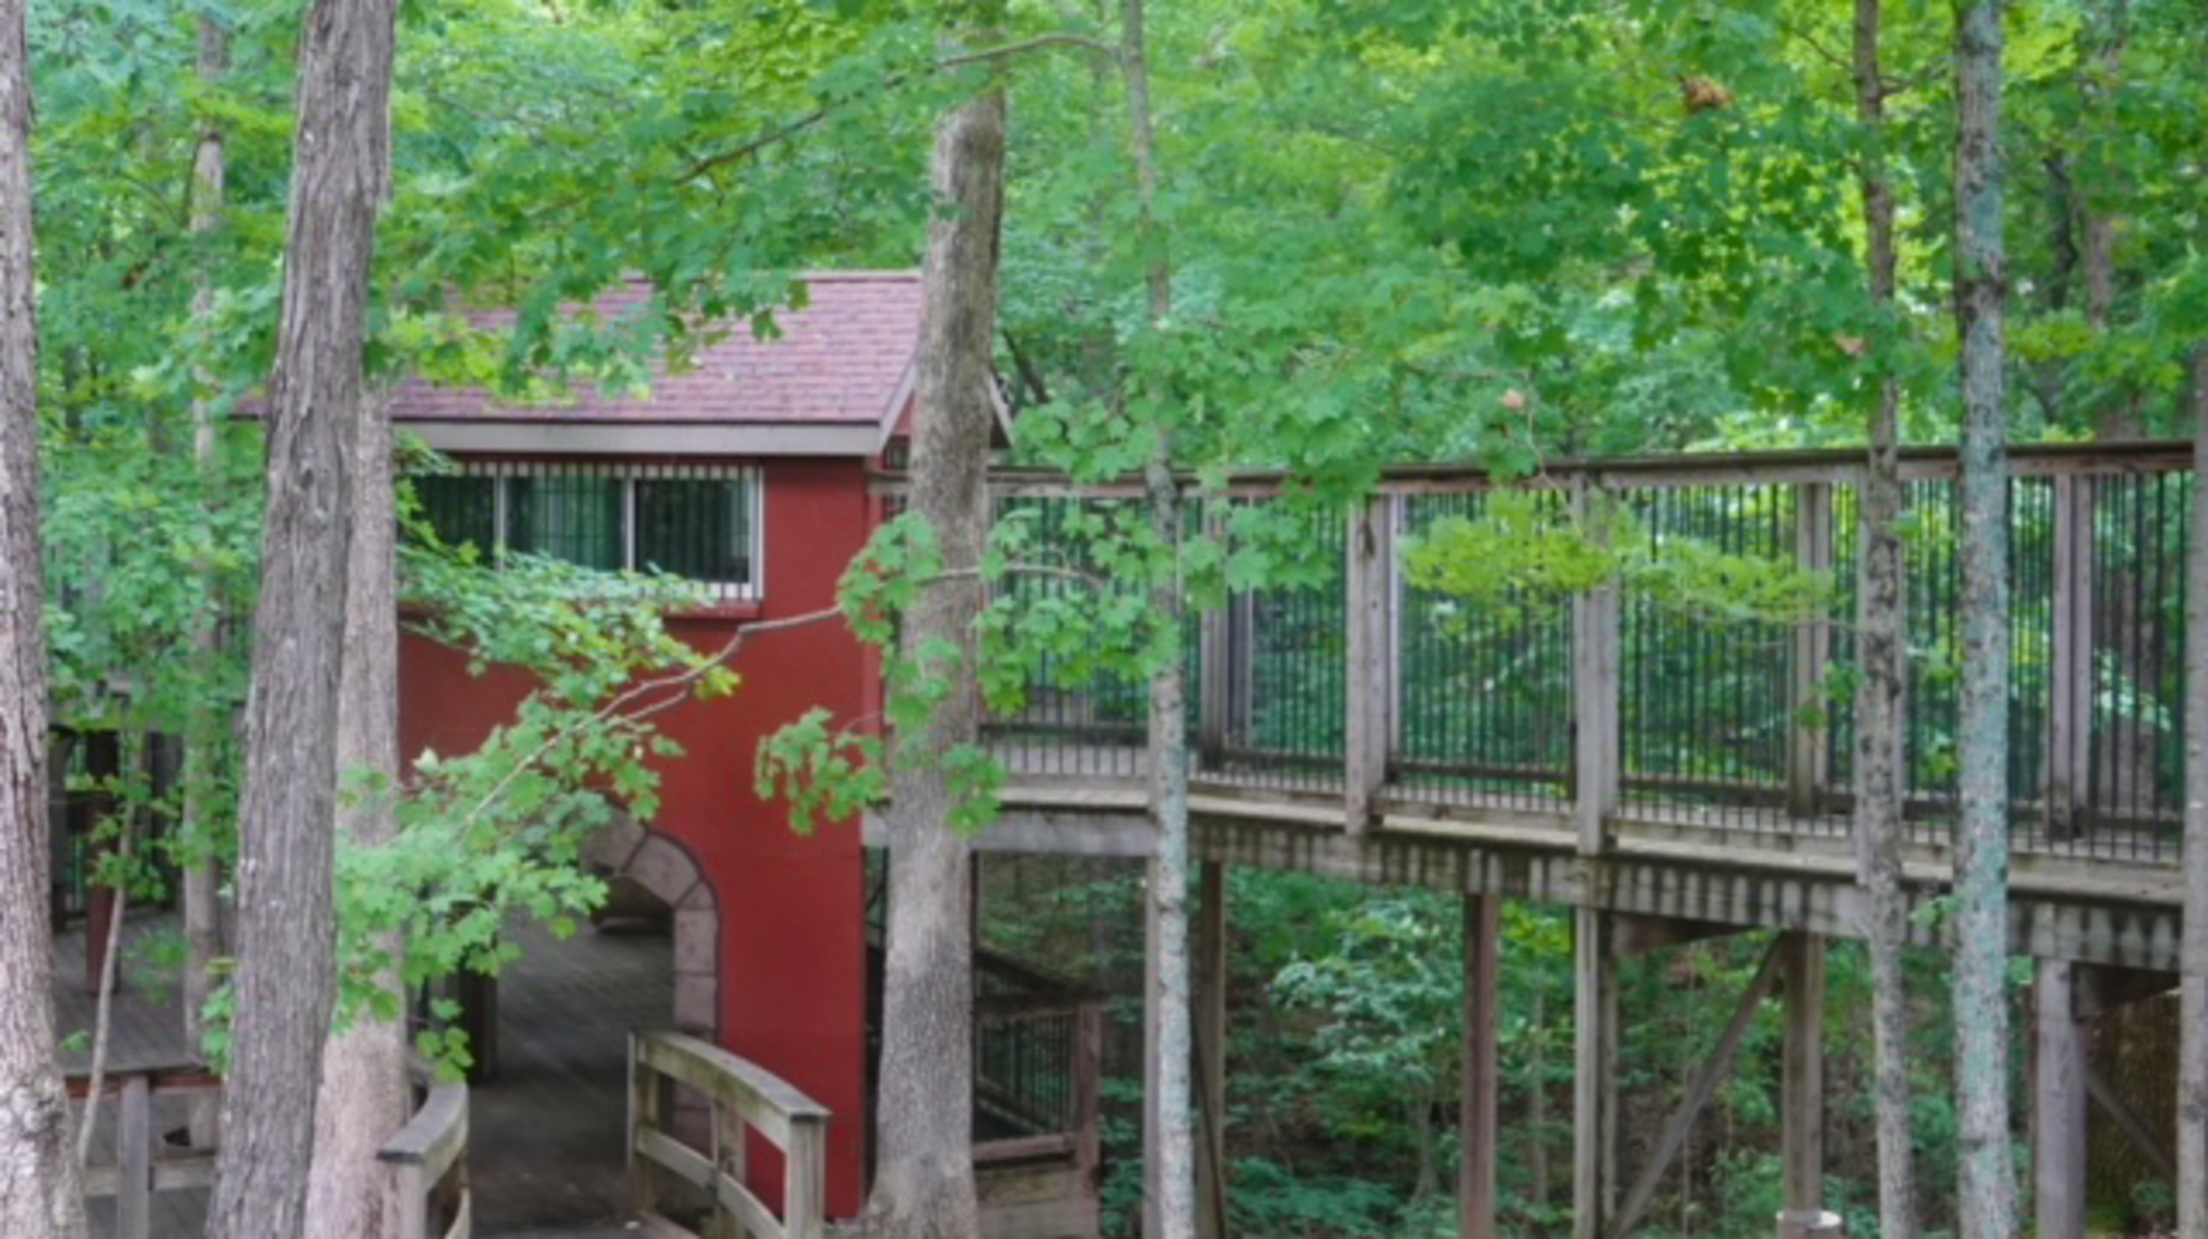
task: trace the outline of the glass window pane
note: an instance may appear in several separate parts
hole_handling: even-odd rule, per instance
[[[471,542],[484,553],[493,550],[496,540],[495,478],[477,476],[439,475],[413,478],[413,485],[423,515],[440,540],[452,547]]]
[[[707,479],[647,479],[636,481],[636,552],[638,569],[651,568],[696,580],[720,583],[744,583],[750,581],[750,510],[745,482],[738,478]]]
[[[550,475],[508,478],[508,545],[511,549],[541,555],[592,568],[618,570],[625,566],[623,527],[623,483],[617,478],[586,475]]]

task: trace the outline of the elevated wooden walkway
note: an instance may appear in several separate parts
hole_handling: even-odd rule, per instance
[[[1573,597],[1522,596],[1489,612],[1409,585],[1399,550],[1450,518],[1478,518],[1498,485],[1470,469],[1396,471],[1351,511],[1292,508],[1320,562],[1306,586],[1236,593],[1191,624],[1194,852],[1207,867],[1200,938],[1216,953],[1225,939],[1220,865],[1246,865],[1456,891],[1467,896],[1469,1027],[1492,1034],[1498,898],[1530,899],[1579,909],[1577,1238],[1628,1235],[1651,1187],[1619,1173],[1615,1129],[1616,959],[1669,944],[1749,929],[1784,931],[1741,1008],[1782,994],[1789,1011],[1785,1236],[1836,1234],[1821,1208],[1819,1059],[1824,939],[1859,935],[1863,914],[1851,829],[1853,724],[1850,697],[1860,452],[1797,453],[1564,463],[1515,485],[1558,513],[1612,511],[1653,558],[1688,547],[1784,562],[1831,579],[1830,612],[1795,623],[1721,623],[1608,587]],[[2088,1089],[2084,1029],[2102,1010],[2173,985],[2181,925],[2184,583],[2194,487],[2189,443],[2015,448],[2010,488],[2012,949],[2038,959],[2039,1235],[2082,1237],[2083,1147],[2044,1134],[2083,1129]],[[1019,715],[990,720],[989,741],[1010,770],[1003,820],[975,840],[981,850],[1149,856],[1156,840],[1145,809],[1142,686],[1080,679],[1046,660]],[[1907,880],[1921,903],[1950,885],[1959,651],[1956,457],[1951,450],[1908,452]],[[1135,486],[1082,487],[1043,474],[1006,472],[993,479],[999,510],[1024,512],[1043,555],[1083,563],[1076,519],[1141,501]],[[1214,1043],[1224,1026],[1221,957],[1198,960],[1199,1057],[1207,1060],[1206,1116],[1224,1114]],[[1466,1147],[1494,1134],[1494,1043],[1468,1036]],[[1276,478],[1244,477],[1204,501],[1196,519],[1223,530],[1237,505],[1287,504]],[[1493,1234],[1492,1148],[1466,1178],[1465,1235]],[[1050,594],[1087,585],[1024,578],[1006,588]]]

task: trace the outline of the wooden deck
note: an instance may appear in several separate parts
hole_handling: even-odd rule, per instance
[[[622,1143],[626,1109],[626,1037],[632,1027],[666,1025],[672,1011],[674,975],[670,940],[664,935],[585,930],[563,943],[528,925],[514,931],[523,956],[501,979],[500,1075],[471,1089],[470,1174],[475,1193],[476,1234],[514,1239],[631,1234]],[[171,917],[134,915],[126,925],[125,983],[115,1004],[110,1059],[116,1069],[185,1058],[175,986],[131,969],[137,950],[177,931]],[[57,1007],[62,1034],[92,1028],[94,1004],[83,983],[83,930],[77,929],[57,939]],[[194,1236],[203,1228],[207,1192],[185,1191],[157,1195],[153,1231],[157,1235]],[[94,1202],[93,1235],[111,1234],[111,1203]],[[155,1116],[160,1127],[181,1128],[181,1108]],[[68,1055],[69,1067],[82,1066],[86,1054]]]

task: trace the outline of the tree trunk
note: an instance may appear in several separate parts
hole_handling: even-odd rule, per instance
[[[2009,855],[2006,769],[2009,671],[2005,417],[2007,259],[2003,235],[2003,158],[2000,150],[2003,28],[2001,0],[1973,0],[1958,11],[1956,203],[1958,238],[1955,278],[1964,420],[1961,458],[1962,684],[1958,733],[1960,806],[1955,835],[1955,912],[1951,923],[1959,1144],[1959,1214],[1963,1239],[2008,1239],[2016,1233],[2008,1099],[2007,902]]]
[[[48,702],[38,495],[37,339],[30,159],[31,101],[24,0],[0,0],[0,700],[8,704],[0,713],[0,1233],[15,1239],[80,1239],[86,1232],[79,1171],[69,1145],[70,1113],[56,1057],[51,940],[47,917],[50,856],[48,810]]]
[[[1151,811],[1159,829],[1159,848],[1147,881],[1155,939],[1150,945],[1156,1016],[1154,1078],[1146,1082],[1155,1126],[1148,1234],[1155,1239],[1191,1239],[1195,1232],[1195,1164],[1192,1110],[1188,903],[1189,801],[1185,663],[1180,654],[1183,601],[1178,571],[1182,518],[1179,488],[1172,470],[1173,440],[1169,428],[1159,427],[1158,448],[1144,470],[1154,538],[1169,551],[1172,574],[1152,584],[1152,616],[1165,632],[1165,655],[1151,678],[1148,735]],[[1128,98],[1139,207],[1139,240],[1147,258],[1145,274],[1152,328],[1164,328],[1173,307],[1170,257],[1156,216],[1159,175],[1146,53],[1144,0],[1124,0],[1121,60]]]
[[[188,850],[181,869],[181,899],[186,955],[181,987],[186,1045],[195,1056],[202,1050],[206,1031],[203,1012],[215,989],[215,962],[224,954],[217,860],[208,808],[208,790],[216,773],[227,723],[218,710],[195,709],[188,724],[181,832]],[[226,157],[223,130],[211,120],[201,132],[194,159],[190,230],[203,243],[219,228],[225,193]],[[195,678],[203,698],[220,654],[220,628],[223,606],[210,571],[203,565],[198,573],[201,611],[194,637]],[[203,484],[212,495],[218,448],[214,412],[203,395],[212,380],[201,374],[202,397],[193,403],[194,457]],[[212,16],[199,17],[196,74],[202,85],[212,85],[227,71],[227,37]],[[196,1095],[190,1103],[188,1126],[192,1146],[203,1149],[214,1147],[217,1133],[217,1098]],[[192,304],[193,321],[204,324],[213,313],[213,287],[203,262],[195,277]]]
[[[389,102],[394,36],[394,0],[315,0],[307,16],[299,57],[298,112],[278,352],[271,388],[267,519],[246,728],[246,766],[240,810],[239,929],[231,1067],[222,1103],[222,1146],[208,1225],[211,1239],[298,1239],[303,1226],[314,1138],[316,1098],[336,988],[332,881],[338,710],[352,522],[349,468],[364,395],[363,348],[376,216],[388,170]]]
[[[2208,1239],[2208,345],[2201,345],[2192,359],[2192,399],[2195,428],[2195,481],[2186,604],[2187,620],[2185,699],[2186,756],[2185,767],[2184,850],[2186,896],[2181,955],[2181,1041],[2178,1092],[2177,1201],[2180,1239]]]
[[[868,1213],[869,1233],[882,1239],[972,1239],[979,1227],[971,1158],[972,998],[967,841],[950,824],[955,795],[939,756],[956,746],[977,743],[981,716],[974,677],[975,623],[983,604],[982,582],[967,574],[927,586],[902,618],[903,657],[928,676],[949,676],[953,682],[919,730],[898,736],[892,758],[888,929],[878,1115],[879,1157]],[[935,195],[947,208],[931,225],[923,276],[924,302],[910,510],[936,533],[945,573],[968,573],[979,565],[990,523],[986,475],[994,416],[990,400],[1006,138],[1004,94],[994,88],[953,110],[939,126],[933,172]],[[923,650],[946,641],[961,652],[956,665],[921,661]]]
[[[341,837],[355,849],[387,846],[398,833],[393,798],[398,794],[396,566],[392,428],[386,402],[373,396],[364,405],[354,460],[353,531],[338,739],[341,794],[337,821]],[[363,1008],[352,1026],[330,1041],[323,1064],[316,1116],[313,1170],[307,1205],[307,1235],[370,1239],[399,1235],[395,1178],[375,1156],[382,1143],[405,1123],[410,1101],[403,1017],[379,1021]],[[393,968],[381,980],[403,1007],[404,993]],[[404,943],[387,936],[376,947],[396,962]]]
[[[1889,375],[1880,378],[1869,426],[1869,459],[1861,497],[1861,551],[1859,559],[1858,642],[1861,678],[1856,697],[1856,809],[1859,874],[1868,902],[1864,933],[1871,964],[1880,1233],[1888,1239],[1912,1239],[1916,1224],[1915,1177],[1908,1080],[1908,1012],[1904,961],[1909,917],[1901,860],[1904,796],[1902,711],[1906,681],[1905,591],[1906,561],[1898,524],[1906,496],[1899,474],[1899,383]],[[1867,141],[1861,180],[1870,293],[1883,314],[1891,309],[1896,289],[1895,202],[1881,146],[1884,124],[1880,0],[1856,0],[1853,44],[1858,113]],[[1882,349],[1881,364],[1892,364]]]

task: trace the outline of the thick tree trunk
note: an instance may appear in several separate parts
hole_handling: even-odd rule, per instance
[[[2007,894],[2009,859],[2006,767],[2009,669],[2005,420],[2007,258],[2002,230],[2004,169],[2001,148],[2003,8],[2000,0],[1973,0],[1959,10],[1957,50],[1959,125],[1956,165],[1957,256],[1955,274],[1963,406],[1961,549],[1962,688],[1958,734],[1960,806],[1955,835],[1955,912],[1952,922],[1957,1107],[1959,1132],[1959,1214],[1963,1239],[2010,1239],[2016,1232],[2008,1105]]]
[[[2178,1091],[2177,1196],[2180,1239],[2208,1239],[2208,345],[2202,345],[2193,357],[2192,385],[2195,443],[2195,487],[2186,603],[2185,750],[2184,849],[2186,897],[2181,954],[2180,1063]]]
[[[0,863],[0,1233],[15,1239],[80,1239],[86,1232],[79,1171],[69,1144],[70,1113],[56,1057],[51,941],[47,917],[50,856],[47,810],[48,700],[39,517],[36,313],[30,160],[31,102],[24,0],[0,0],[0,703]]]
[[[1152,585],[1153,618],[1166,632],[1169,652],[1151,678],[1148,732],[1152,813],[1159,830],[1159,849],[1147,882],[1154,939],[1149,945],[1155,1016],[1153,1078],[1146,1082],[1154,1126],[1145,1154],[1153,1157],[1145,1231],[1153,1239],[1191,1239],[1195,1232],[1195,1161],[1191,1083],[1192,1037],[1189,982],[1189,787],[1185,662],[1178,651],[1184,602],[1177,570],[1182,522],[1180,493],[1172,469],[1172,434],[1161,426],[1157,451],[1144,469],[1154,538],[1169,551],[1176,572]],[[1152,326],[1163,328],[1172,311],[1172,274],[1167,248],[1157,220],[1158,170],[1146,51],[1144,0],[1124,0],[1121,60],[1131,116],[1131,145],[1137,180],[1140,242],[1147,256],[1146,281]]]
[[[363,408],[353,474],[353,531],[338,739],[341,794],[337,821],[340,836],[351,848],[370,849],[388,845],[398,832],[392,797],[398,793],[396,565],[392,427],[384,400],[371,397]],[[363,1009],[353,1025],[330,1041],[324,1061],[316,1113],[313,1171],[307,1209],[307,1235],[375,1239],[400,1233],[394,1178],[374,1154],[384,1141],[404,1123],[410,1099],[403,1017],[378,1021]],[[395,961],[404,944],[389,937],[377,946]],[[383,982],[403,1004],[404,994],[393,971]]]
[[[1868,467],[1860,498],[1862,543],[1859,561],[1858,638],[1861,678],[1856,697],[1856,812],[1859,876],[1868,897],[1864,934],[1871,960],[1880,1233],[1888,1239],[1912,1239],[1916,1224],[1915,1177],[1908,1080],[1908,1011],[1904,962],[1909,920],[1901,859],[1904,798],[1902,712],[1906,681],[1905,554],[1898,526],[1906,495],[1899,475],[1899,386],[1892,377],[1881,377],[1870,419]],[[1884,127],[1880,0],[1856,0],[1853,46],[1859,120],[1868,134],[1861,180],[1870,293],[1882,310],[1892,307],[1896,287],[1895,202],[1880,144]]]
[[[186,950],[182,987],[185,1042],[193,1053],[199,1053],[206,1033],[203,1011],[215,988],[215,962],[224,954],[218,872],[207,805],[227,722],[218,711],[201,708],[189,719],[181,830],[190,851],[181,869],[181,900]],[[222,129],[210,121],[200,134],[194,158],[190,232],[203,243],[219,228],[225,195],[226,155]],[[201,612],[194,638],[194,656],[202,692],[219,658],[222,603],[209,570],[199,571]],[[213,84],[227,71],[227,38],[221,26],[211,15],[199,18],[196,72],[201,84]],[[203,484],[212,489],[218,446],[214,412],[205,398],[193,402],[194,456]],[[192,1146],[207,1149],[215,1144],[217,1107],[214,1097],[195,1097],[190,1104],[189,1130]],[[213,313],[213,287],[203,260],[194,280],[192,319],[203,324]],[[202,374],[202,388],[211,384]]]
[[[389,102],[394,36],[394,0],[316,0],[307,15],[299,59],[298,114],[277,363],[271,387],[267,520],[246,727],[246,767],[240,811],[239,928],[231,1070],[223,1094],[221,1152],[208,1225],[212,1239],[295,1239],[302,1234],[314,1138],[315,1103],[336,988],[332,882],[338,710],[351,534],[349,467],[364,396],[363,350],[375,221],[388,168]]]
[[[959,575],[925,588],[902,621],[903,657],[918,664],[923,650],[946,641],[962,653],[957,665],[926,664],[922,673],[954,681],[917,733],[899,735],[893,757],[888,933],[878,1115],[879,1157],[868,1213],[869,1233],[881,1239],[971,1239],[979,1230],[971,1157],[971,969],[969,845],[950,825],[955,796],[938,756],[979,738],[980,713],[974,678],[975,624],[983,603],[982,584],[970,575]],[[968,574],[979,565],[990,524],[986,475],[994,414],[989,401],[995,323],[1006,136],[1004,94],[993,89],[954,110],[940,125],[934,159],[934,190],[946,209],[931,225],[923,279],[925,292],[910,510],[938,535],[945,573]]]

